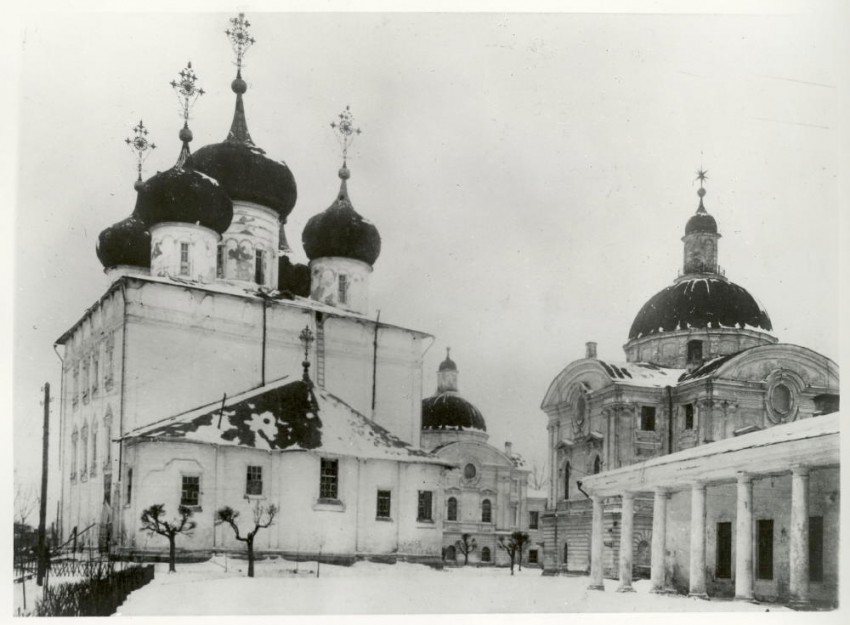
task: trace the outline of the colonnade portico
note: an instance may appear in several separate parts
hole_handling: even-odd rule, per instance
[[[585,478],[583,487],[593,499],[591,543],[591,589],[603,589],[603,504],[606,499],[621,499],[621,534],[619,554],[619,591],[632,591],[633,521],[635,496],[653,493],[653,519],[651,543],[651,591],[667,593],[672,573],[667,562],[670,547],[668,532],[675,528],[681,535],[682,517],[670,518],[669,500],[672,495],[690,497],[690,519],[684,521],[689,535],[688,588],[689,595],[706,598],[706,573],[707,507],[726,505],[719,501],[712,501],[708,488],[733,489],[735,501],[724,518],[729,526],[734,518],[734,543],[724,545],[730,559],[729,583],[734,579],[734,597],[739,600],[755,600],[756,555],[761,547],[753,540],[756,533],[754,505],[770,505],[782,511],[782,518],[790,521],[787,528],[787,562],[782,561],[782,579],[787,572],[789,601],[805,606],[810,600],[809,524],[810,510],[810,470],[839,467],[838,416],[834,414],[782,425],[763,431],[694,448]],[[754,500],[753,482],[772,478],[790,480],[791,500],[760,502]],[[773,568],[773,536],[770,532],[770,568]],[[780,531],[784,542],[786,533],[784,526]],[[731,564],[732,546],[734,550],[734,568]],[[679,525],[671,529],[674,519]]]

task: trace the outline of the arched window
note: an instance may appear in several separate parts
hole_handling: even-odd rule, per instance
[[[568,500],[570,496],[570,475],[571,469],[570,464],[571,463],[567,462],[564,467],[564,499]]]
[[[491,503],[489,499],[485,499],[482,503],[482,516],[481,518],[482,522],[488,523],[492,522],[492,508]]]
[[[92,427],[91,442],[91,467],[90,472],[93,476],[96,472],[97,456],[97,446],[98,428],[97,421],[93,421]]]
[[[491,560],[491,553],[490,548],[485,546],[481,550],[481,561],[484,562],[490,562]]]
[[[564,542],[563,551],[563,563],[566,564],[568,563],[568,544]]]
[[[447,561],[454,562],[456,559],[456,551],[454,546],[447,546],[445,554],[445,558]]]
[[[71,472],[70,476],[73,481],[76,477],[77,472],[78,452],[78,433],[75,427],[71,436]]]
[[[593,468],[593,473],[596,474],[600,473],[601,471],[602,464],[600,456],[597,455],[594,461]]]
[[[452,521],[457,521],[457,501],[455,497],[450,497],[447,502],[447,520]]]
[[[688,359],[688,363],[700,362],[703,358],[703,342],[699,340],[692,340],[687,343]]]
[[[88,448],[88,425],[83,425],[81,432],[81,452],[80,475],[81,477],[85,477],[87,472]]]

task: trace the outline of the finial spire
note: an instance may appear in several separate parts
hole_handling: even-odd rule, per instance
[[[227,29],[225,32],[229,39],[236,57],[237,73],[237,78],[241,78],[241,68],[244,55],[250,47],[257,41],[249,34],[248,29],[251,26],[249,21],[245,19],[244,13],[239,13],[236,18],[230,18],[231,28]]]
[[[133,129],[135,136],[131,138],[126,138],[125,141],[136,154],[138,178],[134,184],[134,188],[138,191],[141,187],[143,183],[142,178],[142,166],[151,150],[156,149],[155,143],[149,142],[147,138],[148,130],[141,119]]]
[[[181,116],[183,117],[184,125],[179,133],[179,137],[183,144],[177,163],[177,167],[182,167],[189,155],[189,149],[188,145],[192,140],[193,136],[191,131],[188,126],[189,112],[199,96],[206,94],[204,90],[196,85],[197,77],[192,67],[191,60],[184,69],[179,72],[179,80],[172,80],[170,84],[175,91],[180,105]]]
[[[302,362],[303,370],[303,379],[306,383],[309,379],[309,369],[310,365],[309,358],[310,345],[314,340],[314,336],[308,325],[305,327],[298,336],[304,347],[304,361]]]
[[[342,150],[343,163],[338,172],[341,183],[338,200],[350,203],[347,192],[347,181],[350,177],[350,171],[347,167],[347,153],[357,135],[361,134],[360,128],[354,128],[354,118],[350,110],[350,106],[347,105],[343,111],[338,116],[338,120],[333,121],[329,124],[334,130]]]
[[[698,212],[706,212],[703,203],[703,198],[706,194],[706,190],[705,190],[703,185],[704,181],[708,179],[707,170],[700,168],[697,173],[697,178],[694,180],[700,182],[700,187],[697,192],[700,199],[699,203]]]

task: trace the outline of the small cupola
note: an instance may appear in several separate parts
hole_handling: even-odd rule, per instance
[[[377,228],[368,220],[355,211],[349,196],[347,186],[351,173],[347,166],[347,152],[355,135],[361,134],[359,128],[354,128],[351,110],[347,107],[339,117],[339,121],[331,124],[339,134],[343,150],[343,164],[338,173],[341,183],[337,197],[328,209],[312,217],[307,223],[302,234],[302,241],[306,255],[310,261],[311,297],[316,300],[333,306],[360,313],[368,312],[368,290],[369,276],[381,250],[381,239]]]
[[[703,199],[707,193],[703,185],[707,177],[707,171],[700,169],[697,175],[697,179],[700,183],[700,187],[697,192],[699,199],[699,205],[696,213],[687,221],[683,238],[684,246],[684,254],[683,275],[700,274],[718,274],[718,260],[717,255],[719,234],[715,218],[709,214],[705,208]]]

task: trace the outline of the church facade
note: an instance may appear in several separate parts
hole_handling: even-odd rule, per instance
[[[177,164],[143,181],[139,175],[134,213],[100,233],[96,252],[112,282],[104,295],[56,342],[62,349],[61,461],[62,477],[60,516],[63,535],[120,554],[164,553],[168,542],[140,531],[142,509],[165,503],[167,516],[188,505],[197,524],[192,536],[178,539],[178,547],[199,558],[219,549],[239,548],[229,529],[215,525],[216,509],[229,505],[248,521],[255,510],[274,503],[281,511],[272,528],[258,535],[258,549],[288,555],[343,560],[365,557],[441,562],[443,474],[452,465],[419,448],[423,356],[433,337],[423,332],[380,322],[368,315],[369,278],[382,246],[377,228],[353,209],[347,186],[351,174],[344,157],[355,131],[348,109],[334,122],[344,148],[339,190],[329,208],[309,219],[301,238],[310,265],[291,264],[284,228],[297,196],[295,178],[285,163],[268,157],[248,133],[243,97],[248,87],[241,75],[241,58],[248,46],[247,23],[240,14],[228,32],[237,53],[237,75],[230,85],[237,99],[228,138],[191,153],[192,132],[184,122]],[[174,83],[187,120],[189,106],[200,95],[190,63]],[[141,122],[132,145],[141,154],[147,147]]]
[[[698,596],[713,595],[772,600],[836,602],[837,598],[838,491],[837,414],[839,399],[839,371],[833,360],[804,347],[782,343],[773,335],[769,315],[746,290],[728,280],[717,264],[718,231],[716,220],[705,210],[701,185],[699,207],[685,227],[683,269],[674,283],[651,298],[637,314],[624,347],[625,362],[599,360],[594,343],[588,343],[585,358],[572,362],[554,378],[541,406],[548,417],[550,482],[548,510],[544,516],[545,566],[547,572],[589,571],[597,588],[603,577],[620,578],[622,589],[629,590],[634,575],[651,576],[655,590],[679,589]]]

